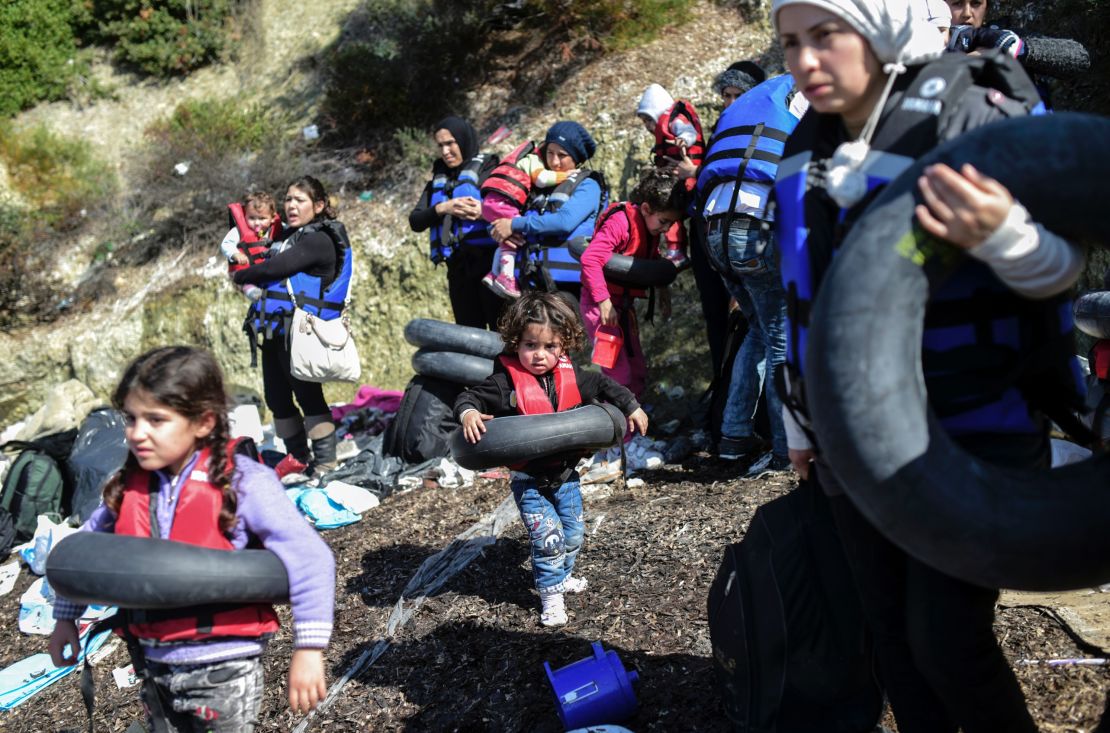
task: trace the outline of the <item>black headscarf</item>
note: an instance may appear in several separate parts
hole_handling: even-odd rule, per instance
[[[445,129],[450,132],[459,146],[464,163],[474,157],[479,152],[477,134],[473,127],[468,121],[456,116],[448,116],[436,123],[433,132]],[[436,159],[435,165],[440,168],[447,169],[441,158]]]

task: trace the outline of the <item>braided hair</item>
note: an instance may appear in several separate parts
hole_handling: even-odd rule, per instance
[[[237,496],[232,484],[233,464],[229,461],[227,452],[230,435],[227,399],[222,372],[212,355],[205,350],[187,346],[168,346],[154,349],[141,355],[128,366],[112,396],[112,405],[121,410],[126,399],[134,390],[140,390],[156,402],[192,421],[200,420],[210,413],[215,417],[214,426],[210,433],[198,441],[197,448],[209,448],[210,456],[207,470],[208,482],[220,489],[223,499],[219,520],[220,531],[230,535],[236,520]],[[103,503],[118,516],[122,501],[126,474],[140,468],[133,454],[129,453],[123,468],[107,483],[103,491]]]

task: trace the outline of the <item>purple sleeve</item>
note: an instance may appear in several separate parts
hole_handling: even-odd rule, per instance
[[[114,532],[116,517],[105,505],[101,504],[94,511],[78,531],[104,532],[109,533]],[[74,620],[80,618],[88,606],[69,601],[60,595],[56,595],[52,616],[56,620]]]
[[[335,563],[330,549],[287,497],[277,476],[272,469],[243,457],[237,457],[236,466],[240,476],[237,486],[239,501],[237,512],[249,531],[259,539],[265,548],[275,553],[281,560],[289,576],[290,596],[294,625],[294,648],[322,648],[327,646],[332,629],[335,597]]]

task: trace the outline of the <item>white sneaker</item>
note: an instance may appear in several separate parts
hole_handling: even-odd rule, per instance
[[[564,595],[561,593],[552,593],[548,594],[541,594],[542,611],[541,614],[541,624],[546,627],[564,626],[568,621],[568,617],[565,610]]]
[[[566,593],[578,594],[583,592],[587,589],[588,583],[587,579],[580,577],[568,576],[564,582],[564,588]]]

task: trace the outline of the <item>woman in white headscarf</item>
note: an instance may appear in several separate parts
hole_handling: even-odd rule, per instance
[[[817,479],[829,497],[875,641],[881,677],[901,733],[928,732],[1035,731],[1021,692],[991,630],[997,591],[973,586],[943,574],[903,553],[880,533],[854,508],[810,441],[821,441],[805,428],[805,371],[808,316],[818,285],[844,235],[880,189],[936,145],[992,120],[1028,114],[1040,108],[1036,89],[1012,59],[995,53],[977,57],[946,54],[938,29],[926,21],[915,0],[773,0],[772,17],[791,75],[811,106],[786,144],[776,183],[781,269],[788,294],[786,421],[791,461],[802,476]],[[923,344],[923,367],[931,406],[952,438],[979,458],[1016,467],[1048,465],[1047,423],[1015,388],[969,387],[984,382],[974,360],[988,348],[1012,348],[1016,361],[1031,348],[1020,320],[1034,298],[1047,319],[1067,306],[1061,296],[1082,268],[1081,252],[1036,224],[1002,185],[967,165],[958,170],[935,164],[918,181],[922,201],[915,213],[923,230],[964,250],[963,263],[933,297],[930,307],[954,314],[939,329],[927,321]],[[971,305],[973,294],[1003,305],[987,314]],[[1005,80],[1006,88],[989,89],[985,79]]]

